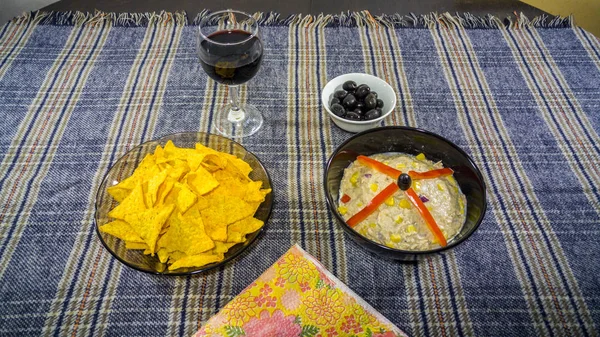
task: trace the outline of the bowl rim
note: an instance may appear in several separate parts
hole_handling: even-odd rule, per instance
[[[321,98],[323,106],[330,116],[336,120],[341,122],[359,126],[373,124],[379,122],[388,116],[396,108],[397,102],[397,95],[395,91],[391,85],[386,81],[381,78],[371,74],[365,73],[348,73],[337,76],[326,83],[323,87],[321,91]],[[342,118],[334,114],[330,109],[327,103],[327,98],[323,95],[325,95],[325,89],[329,84],[340,77],[354,75],[370,77],[378,80],[382,82],[391,90],[392,94],[393,101],[389,110],[389,111],[383,114],[379,117],[375,119],[370,120],[358,121],[354,121]]]
[[[273,188],[272,180],[268,171],[262,162],[257,156],[235,140],[213,133],[197,131],[185,131],[165,135],[154,139],[143,142],[137,145],[118,158],[110,168],[106,172],[97,189],[94,201],[94,215],[93,219],[96,235],[104,247],[112,256],[125,265],[135,270],[154,275],[169,276],[188,276],[203,273],[224,265],[231,261],[245,251],[256,242],[258,238],[262,236],[267,225],[273,209],[274,199],[271,191],[271,201],[266,214],[263,226],[255,232],[256,234],[253,238],[248,241],[241,243],[243,244],[247,242],[247,244],[221,261],[209,264],[196,270],[184,272],[170,272],[166,273],[140,268],[128,262],[111,249],[110,249],[100,233],[96,215],[98,214],[98,200],[101,194],[101,189],[104,185],[112,169],[125,157],[135,150],[147,145],[178,136],[189,134],[221,138],[234,143],[256,159],[260,167],[264,170],[271,189]]]
[[[323,177],[323,185],[325,192],[327,205],[329,209],[342,224],[344,229],[352,232],[368,242],[390,253],[396,253],[409,255],[423,255],[432,254],[448,250],[467,240],[480,226],[486,213],[488,204],[487,199],[487,186],[479,168],[470,156],[463,150],[453,142],[433,132],[418,128],[406,126],[386,126],[366,130],[352,136],[339,145],[332,153],[327,162]],[[374,241],[367,237],[362,235],[349,226],[346,222],[340,215],[334,205],[334,201],[328,191],[327,186],[327,175],[334,157],[347,143],[358,137],[374,132],[382,131],[384,130],[399,130],[416,131],[439,139],[447,143],[454,148],[465,157],[475,170],[475,174],[481,183],[483,192],[482,198],[483,202],[482,211],[473,228],[467,232],[460,240],[449,243],[446,247],[442,247],[421,251],[414,251],[397,249],[391,248]]]

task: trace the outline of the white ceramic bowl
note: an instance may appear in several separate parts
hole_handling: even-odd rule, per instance
[[[351,132],[361,132],[378,126],[384,118],[386,118],[396,106],[396,94],[390,85],[382,79],[372,75],[361,73],[349,73],[337,77],[328,82],[323,89],[321,97],[323,105],[331,118],[336,125],[345,130]],[[335,91],[342,90],[343,83],[349,80],[354,80],[358,85],[367,84],[372,91],[376,91],[379,99],[383,100],[384,104],[382,111],[382,115],[376,119],[365,121],[355,121],[345,119],[334,114],[330,109],[329,104]]]

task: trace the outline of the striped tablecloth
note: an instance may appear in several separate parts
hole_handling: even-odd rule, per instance
[[[260,132],[241,143],[260,157],[272,176],[275,206],[264,236],[240,257],[220,269],[194,277],[164,277],[148,275],[123,266],[104,250],[93,229],[94,196],[103,176],[118,157],[140,142],[180,131],[210,131],[215,106],[227,101],[226,90],[207,78],[196,59],[194,23],[188,23],[184,14],[34,13],[0,27],[0,335],[102,335],[127,336],[190,335],[297,242],[355,292],[410,335],[547,336],[597,336],[600,325],[600,40],[564,19],[544,20],[482,18],[444,15],[371,17],[367,12],[328,16],[292,16],[284,20],[275,14],[260,14],[266,56],[259,73],[240,94],[265,112],[265,124]],[[417,264],[403,264],[373,256],[347,238],[327,210],[321,181],[327,157],[350,135],[334,126],[323,111],[318,94],[328,79],[347,72],[367,72],[386,79],[398,93],[398,106],[384,124],[417,126],[445,136],[470,153],[483,172],[489,189],[489,210],[479,230],[463,244],[445,255],[435,255]]]

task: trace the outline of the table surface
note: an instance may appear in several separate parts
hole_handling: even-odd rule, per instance
[[[315,18],[278,22],[261,28],[266,54],[257,76],[242,89],[241,98],[259,107],[266,117],[262,131],[241,143],[258,156],[272,176],[275,205],[262,238],[230,264],[199,276],[171,278],[145,274],[124,266],[108,254],[95,235],[93,201],[101,180],[117,158],[138,143],[181,131],[214,131],[211,123],[215,107],[227,101],[226,89],[207,78],[198,61],[194,44],[196,29],[178,15],[132,15],[129,20],[56,13],[49,17],[26,17],[0,28],[0,168],[0,310],[0,334],[91,335],[190,335],[297,242],[343,282],[410,335],[554,336],[595,336],[600,326],[600,243],[597,238],[600,208],[600,114],[600,40],[562,19],[544,23],[521,18],[506,29],[500,21],[469,17],[421,16],[413,29],[380,24],[365,14],[356,13],[352,20],[328,24]],[[371,254],[347,237],[327,208],[320,182],[329,154],[351,135],[334,126],[323,110],[318,93],[328,80],[348,72],[367,72],[386,79],[398,95],[397,107],[384,124],[420,127],[448,138],[472,156],[487,180],[489,209],[480,227],[466,242],[444,254],[433,255],[416,264],[403,264]]]
[[[530,18],[546,13],[541,10],[517,0],[405,0],[401,1],[377,0],[297,0],[290,1],[272,0],[205,0],[201,1],[189,0],[175,0],[171,1],[153,0],[140,1],[136,0],[62,0],[44,8],[44,10],[65,11],[77,10],[82,11],[90,11],[99,10],[111,12],[143,12],[164,10],[169,11],[177,11],[184,10],[190,15],[194,15],[204,9],[216,10],[230,8],[251,12],[260,11],[266,12],[273,11],[285,15],[302,13],[307,14],[335,14],[344,11],[353,11],[368,10],[373,14],[391,14],[395,13],[406,14],[412,13],[419,14],[426,14],[432,12],[469,12],[476,15],[492,14],[501,18],[511,15],[515,12],[522,12]]]

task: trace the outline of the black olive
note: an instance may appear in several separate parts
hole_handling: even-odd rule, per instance
[[[350,120],[361,120],[361,115],[353,111],[350,111],[343,117]]]
[[[352,111],[362,116],[363,114],[362,110],[358,108],[356,108]]]
[[[331,105],[331,110],[336,116],[343,117],[346,112],[346,111],[342,105],[336,103]]]
[[[358,101],[356,105],[356,108],[361,110],[363,113],[365,110],[365,106],[363,102],[359,101]]]
[[[370,89],[368,85],[364,84],[360,84],[355,91],[354,95],[358,98],[363,98],[369,94],[370,93]]]
[[[365,113],[364,116],[365,120],[370,120],[375,119],[381,116],[381,111],[375,110],[377,109],[372,109]]]
[[[384,107],[384,103],[383,100],[379,99],[377,99],[377,108],[382,108]]]
[[[370,91],[370,93],[374,94],[377,99],[378,97],[378,96],[377,92],[373,91]]]
[[[377,104],[377,100],[375,96],[373,93],[369,93],[364,99],[364,105],[366,109],[370,110],[376,108]]]
[[[357,83],[353,81],[347,81],[343,83],[342,88],[347,91],[349,92],[353,92],[355,91],[357,87]]]
[[[334,93],[334,97],[339,99],[340,101],[343,100],[347,95],[349,93],[344,90],[339,90]]]
[[[344,107],[349,110],[351,110],[355,108],[357,103],[357,101],[354,95],[350,94],[348,94],[343,100],[342,102]]]
[[[335,97],[330,101],[330,106],[334,104],[341,104],[341,103],[340,99],[339,99]]]
[[[402,173],[399,177],[397,183],[398,187],[402,190],[404,191],[408,190],[411,186],[412,184],[412,180],[410,176],[406,173]]]

